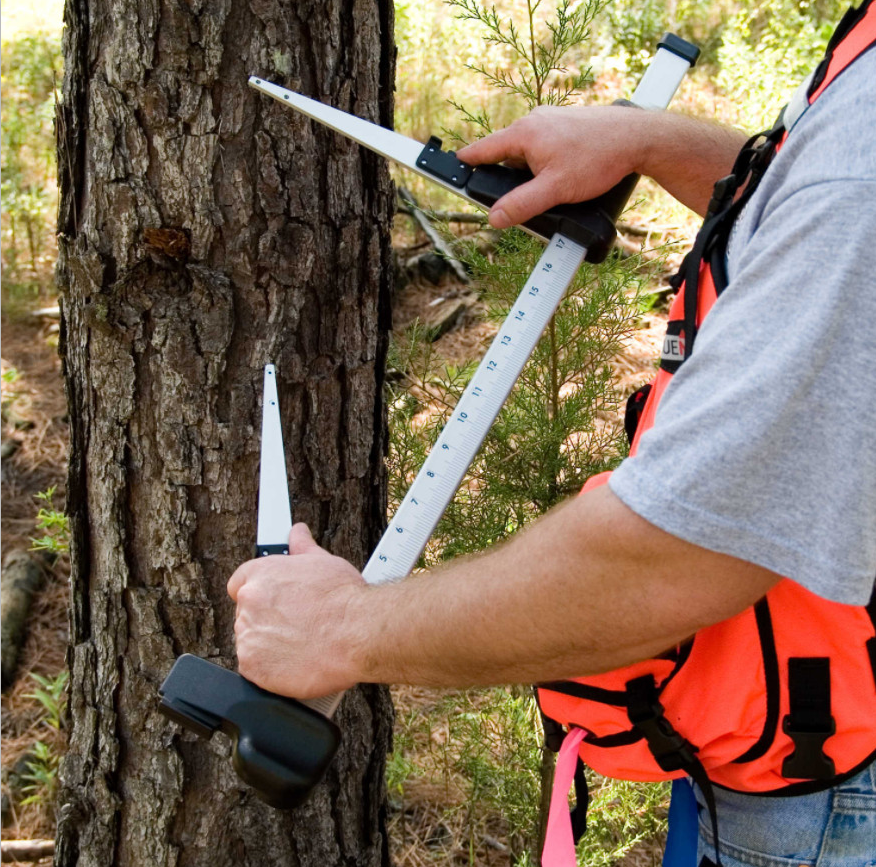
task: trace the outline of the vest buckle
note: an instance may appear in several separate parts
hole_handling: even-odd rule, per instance
[[[687,769],[697,761],[695,756],[696,748],[680,734],[675,729],[665,715],[664,708],[660,702],[653,675],[648,675],[629,681],[626,686],[629,697],[628,715],[633,726],[642,733],[659,767],[666,773]]]
[[[830,779],[835,776],[835,764],[832,758],[824,752],[824,744],[836,731],[836,724],[831,712],[830,683],[830,659],[825,657],[791,657],[789,661],[789,695],[790,713],[785,716],[782,723],[783,730],[793,742],[794,752],[783,760],[782,775],[786,778],[820,780]]]
[[[834,760],[824,752],[824,744],[836,731],[835,721],[831,718],[829,727],[819,730],[805,730],[794,727],[791,716],[787,715],[783,720],[783,731],[793,740],[794,752],[784,759],[782,766],[782,776],[793,779],[803,779],[822,780],[834,777],[836,772]]]

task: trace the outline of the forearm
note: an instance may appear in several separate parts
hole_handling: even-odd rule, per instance
[[[721,124],[700,120],[670,112],[650,112],[644,120],[641,139],[642,145],[636,172],[652,178],[678,200],[701,215],[705,213],[715,182],[730,173],[736,158],[747,138],[743,132]]]
[[[540,681],[598,673],[662,652],[706,625],[733,615],[760,598],[779,576],[742,561],[701,549],[662,532],[628,510],[608,489],[600,489],[568,503],[501,547],[398,584],[366,588],[348,609],[345,625],[350,641],[354,680],[407,683],[445,687]]]

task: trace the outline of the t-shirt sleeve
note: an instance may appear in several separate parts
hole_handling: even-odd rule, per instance
[[[876,574],[876,179],[838,177],[800,186],[773,198],[740,250],[730,283],[702,325],[693,354],[671,381],[658,408],[654,427],[643,435],[637,455],[624,461],[610,480],[611,489],[631,509],[661,529],[703,547],[750,561],[790,578],[828,600],[865,605],[873,591]]]

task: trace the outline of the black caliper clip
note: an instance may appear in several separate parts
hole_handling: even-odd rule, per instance
[[[161,713],[201,737],[210,738],[217,729],[229,736],[233,745],[232,764],[240,778],[253,787],[261,798],[274,808],[289,809],[302,803],[324,774],[339,745],[341,734],[337,726],[325,716],[295,700],[267,692],[234,672],[190,654],[180,656],[159,689]]]

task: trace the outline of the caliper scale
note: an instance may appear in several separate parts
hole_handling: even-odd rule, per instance
[[[549,242],[365,568],[362,576],[371,584],[401,579],[411,572],[582,261],[603,261],[617,232],[614,225],[638,178],[631,176],[593,202],[557,206],[527,222],[522,228]],[[205,738],[220,728],[233,740],[233,764],[240,777],[273,807],[288,808],[301,803],[324,774],[340,742],[340,732],[331,719],[343,694],[303,702],[266,692],[236,673],[187,653],[178,660],[160,688],[162,713]],[[533,178],[528,171],[499,166],[470,167],[442,148],[434,137],[425,145],[258,78],[250,78],[250,86],[475,203],[490,206],[512,188]],[[258,523],[256,557],[288,553],[287,537],[292,524],[274,366],[265,367]],[[687,69],[695,62],[699,49],[668,33],[629,103],[640,108],[666,108]]]

